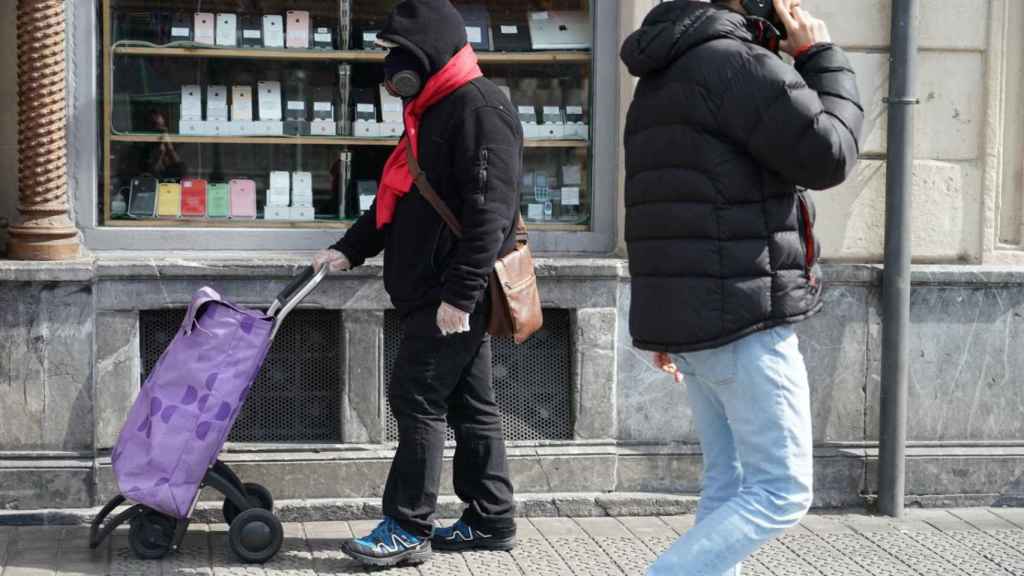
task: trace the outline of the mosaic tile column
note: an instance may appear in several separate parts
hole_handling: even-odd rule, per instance
[[[66,150],[65,4],[63,0],[17,0],[17,19],[19,151],[19,223],[9,229],[8,255],[12,258],[26,260],[62,260],[76,257],[79,253],[78,231],[69,217]]]

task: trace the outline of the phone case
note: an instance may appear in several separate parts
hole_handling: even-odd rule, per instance
[[[201,218],[206,216],[207,194],[207,181],[200,179],[183,179],[181,185],[181,217]]]
[[[210,183],[207,188],[206,199],[206,216],[209,218],[227,218],[230,213],[230,198],[229,185],[225,183]]]
[[[238,46],[238,19],[236,14],[230,13],[221,13],[216,15],[216,42],[217,46],[234,47]]]
[[[194,23],[194,19],[193,15],[186,13],[175,13],[172,18],[170,32],[170,42],[187,42],[192,40],[192,30]]]
[[[291,10],[286,13],[286,47],[290,49],[308,49],[310,46],[310,16],[309,11]]]
[[[216,41],[215,32],[215,15],[212,13],[199,12],[195,14],[194,35],[194,42],[200,44],[215,45]]]
[[[233,219],[244,219],[249,220],[256,219],[257,215],[257,206],[255,182],[249,179],[236,179],[229,182],[230,206],[230,217]]]
[[[181,209],[181,183],[163,182],[159,184],[159,189],[157,207],[157,216],[161,218],[179,218]]]
[[[240,27],[241,31],[240,40],[240,46],[250,48],[259,47],[263,47],[263,25],[262,18],[257,15],[248,14],[242,16],[240,20]]]
[[[263,45],[267,48],[283,48],[285,44],[284,27],[284,18],[280,15],[265,15],[263,18]]]
[[[151,176],[140,176],[131,180],[130,189],[130,197],[128,214],[133,217],[140,218],[153,218],[156,211],[156,199],[158,186],[158,182],[156,178]]]

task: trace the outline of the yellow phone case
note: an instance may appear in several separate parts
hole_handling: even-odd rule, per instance
[[[157,216],[161,218],[176,218],[180,217],[181,201],[181,185],[178,183],[160,183],[159,186]]]

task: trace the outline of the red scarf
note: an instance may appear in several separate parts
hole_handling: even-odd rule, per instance
[[[428,81],[419,95],[404,106],[404,119],[405,133],[385,165],[376,200],[376,210],[377,228],[381,229],[392,221],[399,199],[409,192],[413,184],[413,178],[409,169],[406,154],[407,147],[411,145],[414,157],[418,159],[418,130],[423,113],[433,105],[471,81],[482,76],[477,57],[471,45],[467,44],[436,74]]]

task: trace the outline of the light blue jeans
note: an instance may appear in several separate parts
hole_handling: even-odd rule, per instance
[[[812,499],[813,472],[811,416],[807,373],[796,335],[789,325],[759,332],[719,349],[679,355],[674,359],[686,377],[688,394],[704,457],[703,488],[695,525],[651,566],[648,576],[740,576],[741,562],[763,545],[799,522],[809,509]]]

